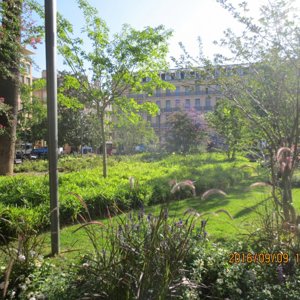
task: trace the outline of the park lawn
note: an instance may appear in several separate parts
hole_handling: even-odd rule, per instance
[[[208,239],[213,242],[220,242],[229,243],[235,241],[245,241],[254,232],[260,228],[260,214],[265,214],[267,208],[271,208],[272,200],[267,199],[270,195],[267,188],[258,188],[251,190],[244,186],[237,188],[225,197],[217,195],[213,196],[206,200],[202,200],[198,197],[175,201],[168,204],[169,216],[173,218],[175,223],[182,219],[184,221],[188,216],[187,210],[190,209],[201,214],[198,219],[200,224],[201,220],[208,220],[206,228],[208,235]],[[83,228],[77,231],[80,225],[73,225],[62,228],[61,233],[61,251],[64,256],[71,258],[77,258],[94,249],[93,248]],[[155,205],[145,209],[145,214],[159,215],[162,205]],[[300,189],[293,189],[294,201],[296,209],[300,213]],[[99,220],[106,226],[111,226],[121,220],[119,216],[109,219],[105,219]],[[98,225],[90,225],[95,227],[98,232],[100,246],[104,229]],[[44,234],[46,245],[50,245],[50,234]],[[225,210],[234,218],[232,219],[224,212],[214,213],[219,210]],[[45,253],[50,253],[50,246],[45,247]]]

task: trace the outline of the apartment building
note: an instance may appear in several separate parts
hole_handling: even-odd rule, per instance
[[[33,92],[34,96],[41,100],[43,103],[47,104],[47,92],[46,85],[40,89],[36,90]],[[95,107],[85,106],[80,113],[81,119],[90,114],[94,114],[97,112],[96,111]],[[106,143],[108,151],[112,148],[112,133],[109,127],[109,125],[106,125],[106,130],[108,134],[108,139]],[[111,115],[112,107],[110,104],[106,109],[107,113],[106,117],[106,121],[107,123],[111,122]],[[57,80],[57,84],[58,88],[59,89],[63,83],[64,75],[62,74],[58,74]],[[43,76],[40,78],[35,78],[35,80],[41,79],[45,79],[46,81],[46,70],[43,70],[41,75]],[[69,153],[71,151],[71,147],[68,145],[64,145],[65,153]],[[98,88],[98,84],[94,82],[94,88]],[[98,149],[93,149],[94,152]],[[91,145],[87,145],[85,146],[89,146]],[[45,143],[45,141],[42,142]]]
[[[23,48],[22,51],[24,57],[21,62],[20,82],[21,84],[25,84],[29,86],[31,86],[33,81],[32,72],[32,63],[30,58],[30,54],[31,55],[35,54],[31,51],[27,49]],[[18,102],[18,111],[22,109],[21,97],[19,95]]]
[[[182,69],[175,70],[169,70],[168,72],[160,74],[161,79],[169,82],[175,86],[175,90],[165,90],[157,89],[152,96],[141,94],[129,94],[129,96],[135,99],[141,104],[141,103],[149,101],[158,105],[160,109],[158,115],[154,117],[147,115],[142,115],[146,120],[150,122],[152,126],[162,141],[164,140],[164,137],[168,128],[168,117],[173,113],[179,111],[192,111],[195,113],[200,115],[213,110],[217,101],[220,96],[220,91],[217,85],[211,84],[207,80],[201,79],[201,74],[193,71]],[[142,81],[150,80],[146,78]]]

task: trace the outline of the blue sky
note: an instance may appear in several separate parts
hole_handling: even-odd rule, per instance
[[[162,24],[167,28],[173,29],[174,33],[173,37],[170,41],[170,56],[178,57],[180,53],[179,42],[183,42],[186,47],[193,55],[197,55],[197,37],[200,36],[202,40],[204,53],[208,56],[212,56],[213,53],[220,52],[213,44],[213,40],[219,40],[222,36],[223,31],[229,27],[234,28],[237,32],[241,26],[214,0],[90,0],[90,4],[97,8],[101,18],[105,20],[112,33],[119,32],[123,24],[126,23],[137,29],[141,29],[146,26],[156,26]],[[57,0],[57,9],[62,14],[74,25],[75,30],[79,33],[84,21],[80,11],[76,6],[75,0]],[[38,78],[45,67],[44,45],[40,45],[35,51],[36,55],[32,56],[40,70],[33,69],[33,75]],[[250,0],[250,7],[254,14],[258,15],[258,8],[264,0]],[[58,70],[62,70],[66,68],[62,63],[62,59],[58,57]],[[239,1],[234,0],[235,3]]]

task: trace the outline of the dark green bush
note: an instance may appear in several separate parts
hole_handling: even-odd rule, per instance
[[[61,224],[66,224],[77,218],[78,213],[85,211],[82,204],[74,194],[81,196],[86,203],[93,217],[105,217],[108,209],[116,204],[123,210],[137,208],[151,204],[164,203],[179,198],[186,198],[191,196],[190,191],[183,191],[173,196],[170,191],[169,181],[175,179],[179,181],[188,179],[195,181],[197,195],[201,195],[205,191],[212,188],[220,188],[226,191],[243,180],[251,169],[237,168],[244,163],[243,159],[235,163],[229,162],[220,154],[212,153],[213,154],[189,155],[184,156],[178,155],[159,155],[147,154],[128,157],[122,157],[119,163],[115,158],[108,159],[111,165],[109,177],[105,179],[101,176],[101,168],[87,169],[90,167],[99,165],[99,157],[89,156],[82,158],[68,156],[60,159],[60,165],[73,170],[80,168],[80,171],[59,175],[59,195]],[[35,208],[40,206],[49,207],[49,180],[47,175],[19,175],[12,177],[0,177],[0,202],[5,205],[10,206]],[[135,187],[130,189],[129,177],[135,177]],[[36,164],[43,164],[37,160]]]
[[[229,260],[233,252],[244,253],[255,253],[240,243],[227,246],[218,244],[207,245],[207,247],[198,247],[194,249],[196,257],[189,268],[190,272],[189,280],[193,283],[194,288],[187,290],[186,294],[190,294],[190,299],[229,299],[233,300],[246,299],[257,299],[261,300],[266,299],[299,299],[300,295],[300,288],[296,283],[300,278],[300,273],[298,268],[294,268],[292,274],[289,270],[292,262],[284,263],[281,264],[277,263],[242,262],[231,264]],[[261,248],[260,253],[266,253],[268,252]]]

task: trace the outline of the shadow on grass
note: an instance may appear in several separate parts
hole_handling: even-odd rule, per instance
[[[267,198],[254,205],[250,207],[247,207],[243,209],[234,215],[234,218],[239,218],[251,213],[255,211],[259,206],[263,205],[266,201],[270,200],[270,198]]]

